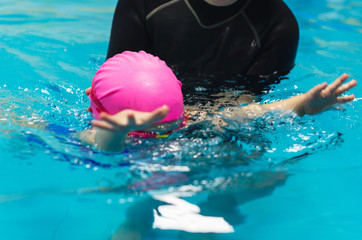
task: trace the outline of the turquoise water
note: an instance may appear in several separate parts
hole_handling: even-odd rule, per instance
[[[121,239],[126,239],[127,233],[138,233],[145,239],[359,239],[362,235],[360,215],[362,215],[360,183],[362,179],[361,122],[361,87],[357,86],[352,92],[358,97],[355,101],[315,116],[308,116],[301,118],[273,113],[254,121],[239,118],[237,113],[221,117],[229,124],[218,128],[209,120],[193,125],[174,134],[167,139],[149,139],[130,142],[127,153],[110,155],[95,151],[84,146],[68,133],[89,127],[91,117],[84,111],[89,103],[82,91],[88,87],[95,72],[104,60],[115,1],[18,1],[2,0],[0,4],[0,57],[2,61],[0,89],[1,95],[0,116],[0,177],[0,239],[109,239],[121,228]],[[328,0],[316,1],[286,0],[297,17],[301,30],[300,46],[295,67],[288,77],[259,98],[264,102],[279,100],[305,91],[317,83],[332,80],[345,71],[361,82],[362,28],[362,5],[360,1]],[[173,207],[173,215],[165,210],[166,201]],[[168,231],[160,221],[161,214],[168,222]],[[189,214],[180,214],[174,217],[180,207]],[[217,219],[205,216],[223,218],[215,224],[210,224]],[[213,231],[226,233],[190,233]],[[158,209],[155,219],[153,209]],[[178,227],[184,231],[170,230]],[[177,221],[176,227],[169,222]],[[186,224],[195,221],[191,227]]]

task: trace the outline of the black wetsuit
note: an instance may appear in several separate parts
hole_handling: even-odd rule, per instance
[[[287,74],[293,67],[298,45],[299,35],[298,25],[294,16],[282,0],[239,0],[234,4],[223,7],[212,6],[201,0],[119,0],[114,16],[107,58],[127,50],[136,51],[143,50],[158,56],[170,65],[175,66],[194,69],[208,73],[241,74],[245,76],[262,77],[278,76]]]

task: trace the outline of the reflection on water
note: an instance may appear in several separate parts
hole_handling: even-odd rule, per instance
[[[126,219],[112,239],[132,239],[136,235],[141,239],[156,238],[164,235],[160,232],[151,231],[159,229],[166,230],[179,230],[191,233],[200,233],[196,239],[215,239],[211,233],[230,233],[234,232],[233,226],[239,225],[243,222],[245,217],[237,207],[255,199],[270,195],[277,187],[283,185],[288,177],[284,171],[262,171],[256,173],[243,176],[243,183],[235,187],[231,181],[227,183],[229,188],[224,191],[199,192],[200,189],[185,185],[175,190],[171,193],[163,194],[151,194],[151,196],[134,202],[127,212]],[[180,239],[189,239],[186,234],[179,233]]]

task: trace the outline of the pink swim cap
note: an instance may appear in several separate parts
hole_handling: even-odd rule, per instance
[[[154,56],[143,51],[135,52],[126,51],[107,60],[100,68],[95,75],[92,82],[92,90],[89,96],[94,119],[99,119],[99,112],[106,112],[113,115],[123,110],[129,109],[146,112],[150,112],[161,106],[166,105],[170,108],[169,114],[159,123],[177,120],[183,117],[183,97],[181,89],[181,83],[176,77],[171,69],[167,66],[165,62]]]

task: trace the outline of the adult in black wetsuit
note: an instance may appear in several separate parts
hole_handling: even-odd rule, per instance
[[[298,25],[294,16],[290,10],[282,0],[119,0],[116,9],[114,16],[107,58],[111,57],[126,50],[135,51],[144,50],[157,56],[164,60],[171,66],[175,66],[179,69],[188,68],[208,73],[237,74],[254,77],[273,77],[287,74],[293,68],[298,44],[299,34]],[[218,1],[222,6],[218,5]]]

